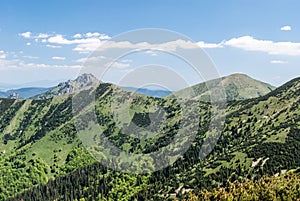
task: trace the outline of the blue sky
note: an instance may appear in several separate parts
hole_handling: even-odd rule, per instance
[[[237,72],[242,72],[259,79],[277,86],[299,75],[300,55],[300,1],[273,1],[269,0],[263,1],[254,0],[218,1],[214,0],[206,1],[195,0],[191,1],[158,0],[146,1],[134,0],[118,1],[80,0],[64,1],[60,0],[42,1],[26,0],[28,1],[11,0],[0,2],[0,83],[16,84],[29,83],[36,86],[48,86],[60,81],[76,77],[83,63],[84,58],[88,57],[92,51],[92,47],[96,47],[98,43],[127,31],[144,28],[159,28],[172,30],[185,35],[200,45],[208,54],[216,65],[217,69],[222,76]],[[126,68],[129,64],[125,62],[122,67]]]

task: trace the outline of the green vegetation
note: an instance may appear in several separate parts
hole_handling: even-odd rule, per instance
[[[240,186],[258,187],[257,193],[262,192],[261,187],[266,184],[271,184],[270,193],[277,192],[280,181],[285,184],[291,183],[291,190],[287,186],[277,196],[283,196],[290,191],[293,196],[299,196],[299,186],[292,187],[299,180],[299,176],[273,178],[274,175],[284,175],[284,172],[300,167],[300,122],[300,78],[291,81],[268,94],[257,98],[237,101],[229,101],[227,109],[225,126],[218,142],[211,153],[204,160],[199,159],[200,148],[207,133],[212,110],[216,110],[208,103],[196,100],[186,100],[184,105],[189,113],[183,118],[181,114],[182,106],[176,100],[169,98],[152,98],[142,95],[134,94],[131,98],[131,102],[128,113],[129,117],[121,115],[126,109],[117,104],[113,105],[113,95],[119,103],[125,102],[130,93],[110,84],[101,83],[95,91],[91,88],[74,94],[43,100],[20,100],[0,99],[0,200],[151,200],[195,199],[217,195],[221,196],[222,192],[231,196],[238,192],[245,194],[249,193],[242,190],[232,191]],[[100,143],[98,139],[90,141],[91,147],[85,148],[82,144],[81,139],[91,139],[82,137],[91,133],[97,123],[103,130],[103,135],[122,150],[133,153],[151,153],[170,144],[179,130],[181,122],[194,119],[199,117],[199,127],[196,136],[188,150],[176,162],[167,160],[158,162],[170,164],[167,168],[155,172],[142,175],[122,173],[110,169],[97,162],[90,153],[96,150],[93,144]],[[147,136],[143,128],[148,127],[153,114],[160,118],[165,118],[167,123],[153,128],[150,139],[135,137],[136,134]],[[188,140],[188,133],[198,126],[184,124],[182,133],[178,139],[178,144],[183,147]],[[131,128],[135,125],[140,125],[132,130],[132,135],[127,135],[117,126],[121,122],[126,122],[124,128]],[[84,102],[79,98],[86,97],[92,93],[96,94],[95,106],[90,102]],[[72,96],[78,96],[77,108],[83,108],[82,112],[72,110]],[[112,161],[116,167],[128,165],[120,160]],[[91,118],[90,111],[94,107],[96,112],[96,119]],[[112,105],[114,111],[122,111],[114,117],[111,111]],[[72,116],[80,117],[78,123]],[[141,167],[145,160],[141,162],[135,166]],[[165,111],[161,114],[157,105]],[[181,154],[174,152],[174,157]],[[261,193],[257,196],[266,195]]]
[[[254,79],[244,74],[240,74],[236,73],[238,74],[234,74],[224,77],[220,78],[220,82],[224,87],[227,100],[231,101],[232,100],[242,100],[259,97],[267,94],[275,89],[275,87],[271,85]],[[191,88],[194,94],[194,98],[198,100],[208,101],[210,97],[209,93],[217,92],[219,90],[218,86],[219,80],[212,80],[205,83],[201,83],[196,85]],[[184,89],[177,92],[174,94],[181,95],[187,93],[190,88]],[[210,86],[210,92],[208,90],[208,86]],[[172,97],[172,95],[169,96]]]
[[[211,200],[228,201],[232,201],[237,200],[241,201],[260,200],[264,200],[268,201],[279,200],[283,201],[288,200],[299,200],[300,196],[300,176],[291,172],[290,174],[279,177],[274,177],[265,176],[258,181],[255,182],[248,179],[242,183],[238,181],[233,182],[228,182],[228,187],[224,188],[215,188],[211,191],[204,190],[197,193],[189,193],[185,195],[182,195],[183,199],[181,200],[190,201],[207,201]]]

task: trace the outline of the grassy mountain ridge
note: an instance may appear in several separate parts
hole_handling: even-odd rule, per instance
[[[276,88],[271,85],[254,79],[244,74],[235,73],[221,78],[221,83],[225,89],[226,95],[227,100],[242,100],[246,99],[259,97],[264,95],[270,92]],[[209,92],[207,86],[207,84],[212,86],[210,90],[213,94],[217,89],[218,80],[211,80],[204,83],[200,83],[193,86],[187,89],[183,89],[178,91],[173,94],[172,92],[165,90],[152,90],[144,88],[122,87],[126,90],[132,91],[138,93],[154,97],[173,97],[176,95],[183,97],[186,92],[187,94],[191,88],[194,94],[194,99],[198,99],[204,101],[209,101]],[[77,91],[82,90],[87,87],[95,86],[100,82],[94,75],[90,74],[84,74],[73,80],[68,80],[67,82],[63,82],[47,91],[43,93],[37,95],[32,98],[35,99],[44,99],[62,95],[66,94],[70,94]]]
[[[231,75],[220,78],[220,83],[224,87],[226,95],[227,100],[231,101],[232,100],[241,100],[259,97],[267,94],[275,89],[275,87],[271,85],[254,79],[248,76],[248,75],[236,73]],[[209,101],[209,93],[214,93],[217,89],[217,84],[219,81],[218,79],[216,80],[210,80],[205,83],[201,83],[191,87],[192,91],[193,89],[194,97],[192,98],[205,101]],[[187,89],[184,89],[174,93],[180,95],[186,93]],[[209,92],[207,86],[211,86]]]
[[[171,199],[183,192],[188,191],[198,192],[203,189],[225,186],[227,180],[233,181],[238,179],[242,181],[246,178],[253,180],[259,179],[264,174],[274,175],[300,166],[299,149],[300,111],[299,100],[300,78],[293,80],[262,97],[240,101],[233,101],[229,103],[226,114],[226,122],[222,135],[212,153],[203,160],[199,159],[200,146],[205,138],[211,110],[209,103],[190,100],[186,103],[192,108],[199,105],[200,123],[200,128],[192,145],[182,157],[168,168],[146,175],[122,174],[109,169],[96,162],[81,144],[77,134],[72,116],[72,98],[67,95],[44,100],[17,100],[1,99],[0,129],[2,142],[0,146],[1,155],[0,172],[0,198],[17,197],[14,199],[38,197],[43,200],[72,200],[91,197],[112,200],[133,200],[134,198],[142,200],[162,200]],[[96,90],[87,90],[77,93],[82,95],[95,93],[96,101],[97,121],[105,127],[107,137],[117,146],[126,151],[134,153],[150,153],[159,148],[166,146],[177,132],[180,109],[175,101],[169,98],[159,99],[135,94],[133,103],[130,107],[132,117],[128,123],[129,127],[133,121],[143,126],[148,123],[143,117],[151,111],[148,106],[159,105],[168,111],[165,115],[170,123],[162,132],[158,132],[152,140],[141,140],[125,135],[117,128],[115,120],[108,114],[114,89],[123,98],[129,93],[113,85],[101,83]],[[196,111],[192,111],[187,118],[193,118]],[[25,193],[16,197],[18,193],[33,188]],[[45,184],[35,188],[31,187],[41,183]]]

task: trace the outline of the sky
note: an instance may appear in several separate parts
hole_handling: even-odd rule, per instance
[[[122,1],[112,0],[108,1],[92,0],[57,0],[45,1],[29,0],[23,1],[12,0],[8,1],[0,1],[0,89],[21,86],[52,86],[59,82],[77,77],[80,73],[88,58],[93,58],[93,52],[107,41],[114,41],[115,37],[132,30],[151,28],[155,28],[173,31],[182,35],[191,40],[206,52],[221,76],[239,72],[247,74],[256,79],[278,86],[300,75],[300,22],[299,1],[279,0],[267,0],[263,1],[253,0],[231,0],[223,1],[211,0],[207,1],[197,0],[176,1],[172,0],[153,0],[149,1],[131,0]],[[133,62],[134,58],[124,58],[114,64],[115,71],[110,71],[114,75],[118,70],[126,73],[130,69],[136,68],[140,61]],[[144,45],[131,42],[125,47],[121,45],[122,40],[111,44],[115,48],[149,48]],[[189,75],[187,68],[175,59],[173,64],[180,73]],[[189,49],[187,41],[175,41],[170,41],[174,47]],[[148,56],[144,61],[154,59],[156,53],[147,52]],[[107,77],[107,82],[117,82],[118,76]],[[196,78],[191,78],[191,85],[202,81]],[[167,41],[163,41],[159,47],[163,47]],[[138,56],[138,60],[142,60],[144,56]],[[159,57],[160,61],[168,57]]]

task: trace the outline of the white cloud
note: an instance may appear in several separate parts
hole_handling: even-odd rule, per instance
[[[78,63],[83,63],[87,62],[88,58],[81,58],[74,61]]]
[[[78,54],[90,54],[90,51],[78,51]]]
[[[93,32],[88,32],[84,35],[79,33],[73,36],[74,39],[68,39],[63,36],[64,35],[58,34],[50,36],[49,34],[45,34],[41,33],[35,36],[33,36],[31,32],[26,32],[19,35],[28,38],[35,38],[37,43],[40,41],[44,43],[48,42],[47,47],[55,48],[55,46],[49,44],[70,45],[78,45],[72,50],[82,53],[88,53],[97,49],[102,50],[114,48],[118,48],[141,49],[153,49],[160,50],[173,51],[179,48],[187,49],[194,48],[198,48],[194,42],[181,40],[171,41],[159,44],[150,44],[146,42],[134,43],[127,41],[122,41],[118,42],[112,41],[108,41],[111,37],[107,35],[96,32],[92,33]],[[219,48],[223,47],[221,43],[217,44],[211,43],[206,43],[200,40],[197,45],[202,48]]]
[[[120,61],[123,63],[132,63],[134,61],[130,59],[124,59]]]
[[[57,49],[58,48],[62,48],[62,46],[59,46],[47,44],[46,47],[51,48]]]
[[[154,53],[154,50],[173,51],[174,51],[178,48],[187,49],[206,48],[222,48],[223,46],[223,42],[219,43],[206,43],[202,41],[195,43],[191,41],[187,41],[179,39],[180,40],[169,41],[164,43],[156,44],[151,44],[147,42],[133,43],[132,43],[128,41],[99,41],[95,43],[91,43],[87,42],[87,43],[78,44],[73,50],[75,51],[84,52],[88,52],[97,50],[102,51],[109,49],[119,48],[128,49],[148,49],[150,50],[146,52],[148,53],[153,53],[152,57],[158,55]]]
[[[244,37],[234,38],[224,42],[223,44],[227,46],[233,47],[241,49],[248,51],[256,51],[263,52],[267,53],[271,55],[280,55],[295,56],[299,56],[300,54],[300,43],[290,42],[276,42],[269,40],[259,40],[254,38],[250,36],[242,36]]]
[[[151,56],[157,56],[158,55],[157,52],[151,50],[147,50],[146,52],[145,50],[145,54],[147,54]]]
[[[107,41],[111,38],[109,36],[96,32],[89,32],[85,34],[75,34],[72,39],[65,38],[62,34],[58,34],[51,36],[48,34],[43,34],[41,33],[35,36],[34,37],[30,31],[19,34],[26,38],[33,38],[37,39],[40,38],[43,40],[38,40],[39,43],[41,41],[50,44],[45,45],[50,48],[61,48],[61,45],[76,45],[72,50],[82,54],[87,54],[91,52],[96,50],[103,51],[109,49],[116,49],[120,48],[127,49],[147,49],[152,52],[156,50],[171,51],[176,51],[177,48],[188,49],[198,48],[198,47],[206,49],[207,48],[216,48],[233,47],[241,49],[248,51],[253,51],[264,52],[271,55],[277,55],[300,56],[300,43],[294,42],[277,42],[269,40],[264,40],[256,39],[251,36],[244,36],[230,39],[226,41],[222,41],[219,43],[207,43],[203,41],[200,41],[196,43],[190,41],[180,40],[176,40],[162,43],[158,44],[152,44],[145,42],[133,43],[129,41]],[[289,29],[286,25],[283,29]],[[153,56],[157,55],[154,52]],[[83,60],[79,61],[82,62]]]
[[[6,59],[7,55],[6,57],[5,51],[1,50],[0,51],[0,59]]]
[[[82,38],[82,35],[80,34],[76,34],[72,37],[77,39],[79,38]]]
[[[45,39],[45,38],[49,38],[51,36],[49,34],[41,33],[40,33],[36,36],[34,36],[34,38]]]
[[[78,59],[75,61],[79,63],[92,62],[98,62],[98,61],[106,59],[106,57],[102,56],[95,56],[93,57],[87,57]]]
[[[110,67],[121,69],[123,69],[127,68],[131,66],[130,63],[131,63],[134,61],[130,59],[122,59],[120,62],[116,61],[110,62],[106,64],[105,65],[105,66]]]
[[[57,68],[62,68],[75,69],[82,68],[82,66],[78,65],[52,65],[46,64],[30,63],[24,63],[20,62],[19,65],[19,67],[34,68],[52,68],[50,69]]]
[[[110,67],[121,69],[123,69],[131,66],[130,65],[129,63],[114,62],[110,63],[105,64],[107,65],[105,66]]]
[[[0,70],[7,69],[15,68],[15,65],[13,61],[5,59],[0,59]]]
[[[287,64],[288,62],[287,61],[279,60],[271,60],[270,63],[275,64]]]
[[[89,32],[84,35],[88,38],[99,38],[101,40],[107,40],[111,39],[111,37],[105,34],[101,34],[97,32],[92,33],[90,32]]]
[[[55,56],[51,58],[54,60],[65,60],[67,58],[65,57],[61,57]]]
[[[24,58],[33,59],[39,59],[39,57],[31,56],[23,56]]]
[[[100,43],[100,39],[96,38],[90,38],[80,39],[70,40],[63,37],[63,36],[59,34],[54,36],[53,36],[49,38],[48,37],[48,42],[51,43],[59,44],[64,45],[81,44],[98,44]]]
[[[48,42],[52,43],[61,44],[72,44],[72,42],[66,39],[61,35],[55,35],[57,36],[53,36],[49,38],[48,37]]]
[[[107,35],[103,34],[101,34],[98,38],[101,40],[107,40],[111,39],[111,37]]]
[[[89,32],[87,34],[86,32],[86,37],[99,37],[100,35],[100,33],[96,32],[93,33]]]
[[[25,38],[31,38],[31,34],[33,33],[30,32],[23,32],[25,33],[20,33],[19,35]]]
[[[27,63],[21,60],[17,59],[12,60],[2,59],[4,60],[0,60],[0,70],[17,69],[33,69],[40,68],[55,69],[59,69],[57,68],[64,69],[79,69],[83,67],[80,65],[52,65],[40,63]]]
[[[32,44],[29,42],[25,44],[28,46],[30,46]]]
[[[65,45],[74,45],[88,44],[85,46],[89,46],[90,51],[78,51],[81,53],[88,53],[92,50],[96,49],[102,42],[107,40],[111,38],[107,35],[96,32],[92,33],[93,32],[89,32],[85,34],[81,34],[79,33],[74,35],[72,39],[65,38],[63,35],[59,34],[55,34],[55,35],[51,34],[41,33],[35,35],[30,32],[23,32],[25,33],[20,33],[19,35],[25,38],[32,39],[36,42],[49,43],[51,43],[46,45],[47,47],[52,48],[61,48],[61,46],[56,46],[52,44]]]
[[[285,31],[291,31],[292,29],[292,27],[290,26],[284,26],[280,28],[280,30]]]
[[[197,42],[197,45],[201,46],[200,47],[205,49],[205,48],[209,49],[207,48],[222,48],[223,46],[222,42],[217,44],[215,43],[205,43],[204,41],[201,41]]]
[[[174,51],[178,48],[187,49],[192,49],[199,48],[199,46],[193,42],[189,41],[182,40],[180,39],[181,40],[171,41],[167,42],[158,44],[151,44],[147,42],[133,43],[132,43],[128,41],[122,41],[118,42],[114,41],[100,41],[97,43],[88,43],[90,42],[79,44],[72,50],[82,52],[95,51],[95,50],[99,51],[103,51],[109,49],[119,49],[117,48],[124,49],[142,49],[157,50],[170,51]]]
[[[44,39],[50,37],[50,35],[45,33],[40,33],[34,36],[31,32],[23,32],[25,33],[20,33],[19,35],[25,38],[40,39]]]
[[[95,50],[102,44],[100,40],[96,40],[96,41],[88,43],[86,43],[78,44],[73,50],[81,53],[86,54],[90,52]]]
[[[59,34],[50,34],[44,33],[34,34],[31,32],[26,32],[18,34],[24,38],[29,39],[34,39],[35,42],[49,43],[51,43],[46,46],[52,48],[57,48],[62,46],[55,46],[50,44],[68,45],[90,44],[90,46],[93,46],[98,47],[101,43],[103,41],[110,39],[110,36],[96,32],[92,33],[93,32],[89,32],[85,34],[82,34],[78,33],[74,35],[72,39],[65,38],[63,35]],[[85,53],[87,52],[85,51],[81,51]]]

